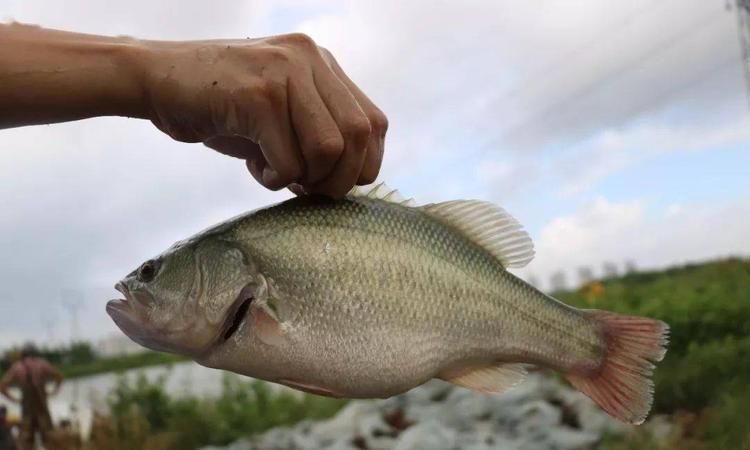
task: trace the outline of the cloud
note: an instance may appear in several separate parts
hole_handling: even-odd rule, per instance
[[[739,228],[721,227],[711,214],[728,221],[748,208],[685,216],[692,206],[680,199],[683,210],[656,223],[646,202],[613,202],[602,198],[579,210],[571,209],[583,193],[596,193],[601,180],[663,152],[692,151],[749,141],[747,122],[733,120],[745,106],[733,16],[714,2],[669,0],[664,2],[604,2],[589,0],[426,2],[230,1],[210,4],[199,0],[106,2],[83,0],[52,2],[13,0],[0,3],[0,17],[90,33],[123,34],[156,39],[194,39],[257,36],[301,30],[331,49],[350,76],[388,114],[391,124],[381,179],[423,202],[465,197],[487,198],[519,206],[524,224],[540,230],[539,255],[530,268],[540,274],[576,264],[630,258],[652,265],[722,253],[745,242]],[[108,118],[51,126],[6,130],[0,133],[0,281],[0,348],[4,339],[66,339],[72,332],[71,319],[59,300],[67,289],[77,291],[83,305],[79,312],[80,334],[93,337],[116,330],[103,311],[103,302],[113,295],[112,284],[138,264],[177,240],[237,213],[285,198],[285,193],[267,193],[251,181],[242,164],[195,145],[176,144],[143,121]],[[709,226],[730,230],[710,239],[706,232]],[[629,198],[645,197],[634,180]],[[539,214],[523,207],[534,202]]]
[[[569,274],[571,280],[580,267],[601,267],[608,262],[616,263],[622,269],[626,261],[636,261],[640,268],[656,268],[693,261],[733,256],[750,256],[750,242],[746,238],[750,223],[750,197],[744,197],[734,201],[710,205],[669,205],[662,211],[649,211],[649,207],[641,201],[612,202],[604,198],[599,198],[581,207],[573,213],[559,216],[544,226],[535,241],[537,253],[534,261],[526,268],[520,271],[523,276],[546,280],[559,271]]]

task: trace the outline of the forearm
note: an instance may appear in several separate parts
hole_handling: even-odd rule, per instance
[[[19,24],[0,24],[0,128],[67,121],[99,116],[122,116],[148,118],[143,83],[144,71],[138,57],[144,52],[138,41],[128,38],[115,38],[72,33]]]
[[[13,402],[18,402],[19,400],[9,392],[8,386],[0,386],[0,394]]]

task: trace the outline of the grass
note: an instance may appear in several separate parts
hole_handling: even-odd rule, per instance
[[[104,358],[96,359],[92,361],[83,363],[65,365],[61,365],[61,370],[67,379],[89,376],[105,373],[118,372],[151,366],[166,365],[186,361],[184,357],[172,354],[144,351],[144,352],[116,357]]]

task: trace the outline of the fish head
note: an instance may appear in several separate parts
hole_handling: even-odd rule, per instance
[[[256,274],[254,265],[239,247],[227,241],[214,237],[178,243],[160,255],[145,262],[114,286],[126,298],[108,301],[107,311],[118,327],[135,342],[147,348],[195,357],[204,354],[223,339],[237,321],[245,319],[235,317],[239,311],[246,312],[247,308],[240,307],[251,298],[246,287],[252,284]]]

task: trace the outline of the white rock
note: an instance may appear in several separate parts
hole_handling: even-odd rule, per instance
[[[546,439],[550,444],[550,448],[554,448],[568,450],[580,450],[592,448],[597,443],[601,440],[600,436],[595,434],[566,427],[551,427],[545,431]]]
[[[294,431],[285,427],[280,428],[276,428],[268,431],[254,440],[255,444],[255,447],[266,450],[287,450],[293,448],[294,441],[293,437]],[[233,450],[228,448],[225,450]]]
[[[457,435],[455,431],[447,428],[435,420],[426,420],[428,421],[413,426],[408,429],[400,436],[395,445],[394,450],[453,450],[457,448],[456,443],[456,439]]]
[[[320,442],[331,442],[344,435],[355,435],[359,424],[362,419],[368,416],[380,414],[378,406],[375,402],[361,401],[352,401],[346,406],[334,417],[328,420],[320,422],[311,426],[310,431],[310,435]]]

